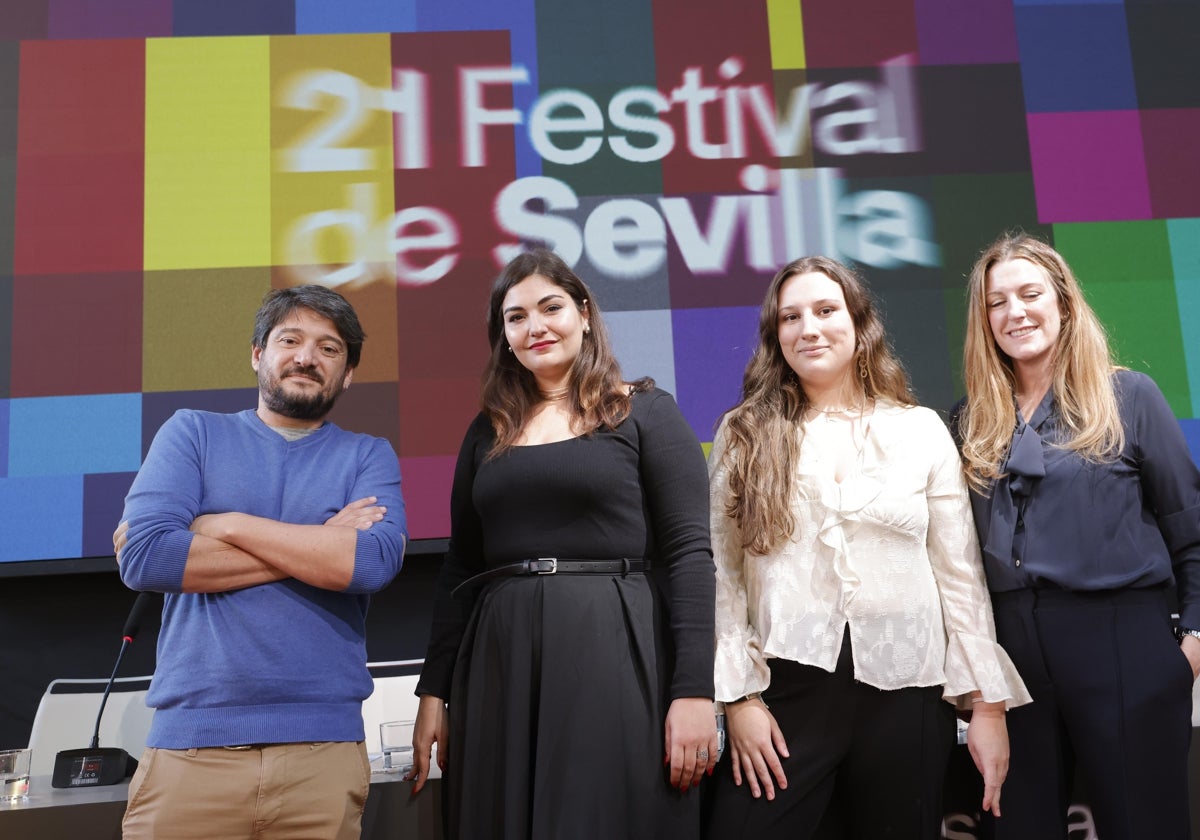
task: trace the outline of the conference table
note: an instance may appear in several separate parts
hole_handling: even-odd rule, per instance
[[[33,776],[28,797],[19,803],[0,800],[0,837],[4,840],[121,840],[121,821],[127,798],[128,781],[104,787],[62,789],[52,788],[50,776]],[[411,783],[402,781],[397,774],[374,772],[362,821],[362,840],[443,840],[440,816],[442,791],[440,779],[429,780],[425,790],[416,798],[411,796]]]

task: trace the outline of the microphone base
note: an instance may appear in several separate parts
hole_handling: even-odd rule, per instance
[[[92,787],[116,784],[131,776],[138,766],[138,761],[122,748],[97,748],[59,751],[56,756],[51,783],[54,788]]]

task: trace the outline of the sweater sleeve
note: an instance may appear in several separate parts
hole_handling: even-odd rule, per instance
[[[659,562],[666,562],[669,585],[670,625],[675,647],[675,666],[670,689],[670,697],[713,697],[714,615],[714,579],[708,517],[707,473],[703,453],[696,437],[671,396],[659,390],[645,396],[649,403],[639,424],[640,471]]]
[[[1160,390],[1149,376],[1128,371],[1118,373],[1123,401],[1122,409],[1138,466],[1145,501],[1154,516],[1170,556],[1180,603],[1180,625],[1192,629],[1200,629],[1200,471],[1193,460],[1181,428]]]
[[[120,576],[127,587],[141,591],[182,592],[184,569],[193,537],[189,527],[200,511],[203,489],[199,440],[200,429],[193,412],[181,410],[168,419],[158,431],[126,498],[122,521],[128,523],[127,543],[121,553]]]
[[[449,703],[454,662],[473,606],[475,592],[460,592],[457,597],[452,594],[458,585],[484,569],[482,525],[473,502],[473,488],[477,463],[477,452],[482,454],[491,443],[491,426],[485,415],[479,414],[468,430],[460,448],[453,479],[450,502],[451,532],[449,544],[436,584],[431,633],[424,664],[416,690],[417,695],[433,695]]]
[[[362,455],[357,478],[349,495],[352,501],[374,495],[378,504],[384,506],[387,511],[383,520],[357,533],[354,570],[351,582],[346,591],[353,594],[374,593],[386,586],[398,573],[402,565],[407,536],[405,507],[401,491],[401,479],[397,456],[389,443],[381,438],[371,438]]]

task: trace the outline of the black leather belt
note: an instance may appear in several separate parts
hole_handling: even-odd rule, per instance
[[[591,560],[548,558],[529,559],[493,568],[473,576],[462,583],[452,591],[453,598],[466,588],[480,585],[490,580],[504,577],[567,574],[627,575],[644,573],[650,569],[650,563],[642,559]]]

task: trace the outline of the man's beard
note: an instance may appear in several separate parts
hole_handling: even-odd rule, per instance
[[[323,390],[312,394],[293,394],[286,391],[282,380],[276,378],[267,370],[260,368],[258,375],[260,392],[266,407],[278,415],[301,421],[313,421],[323,419],[332,408],[340,395],[340,389],[329,392]],[[301,373],[319,381],[320,375],[314,369],[292,368],[284,373],[284,378],[295,373]]]

